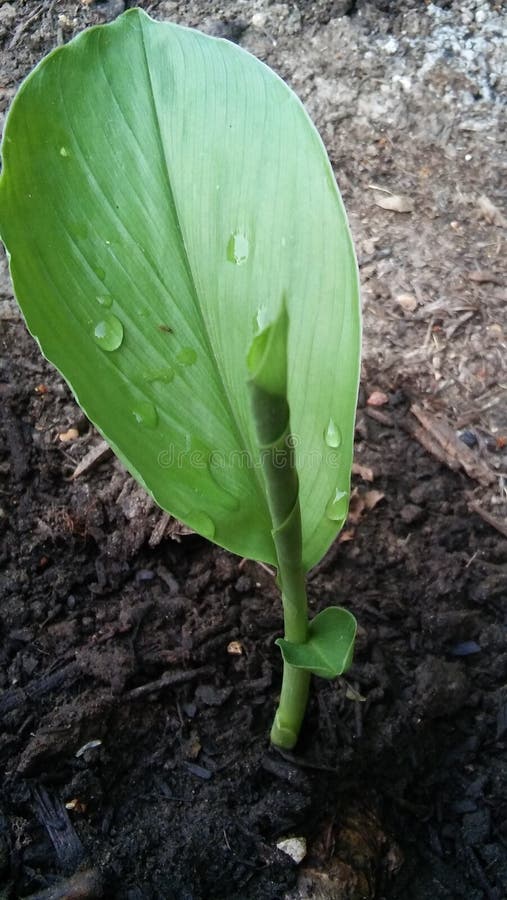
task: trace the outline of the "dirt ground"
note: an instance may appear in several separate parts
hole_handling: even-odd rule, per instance
[[[281,608],[272,578],[261,566],[237,558],[192,535],[173,540],[172,525],[107,453],[76,479],[69,476],[100,439],[76,406],[65,384],[38,353],[13,300],[5,264],[0,281],[0,769],[0,898],[121,898],[125,900],[407,900],[504,900],[507,896],[507,456],[506,251],[505,8],[495,0],[266,2],[140,2],[150,14],[235,40],[272,66],[299,94],[322,133],[349,213],[361,267],[364,309],[364,370],[359,402],[354,497],[345,533],[309,577],[310,603],[315,612],[333,601],[351,608],[360,624],[356,661],[345,682],[315,681],[302,739],[293,755],[270,750],[267,739],[282,670],[274,639],[281,631]],[[111,20],[133,2],[0,1],[0,109],[4,115],[20,81],[47,51],[93,23]],[[299,866],[276,845],[288,835],[307,839],[307,855]],[[80,434],[71,442],[58,439],[71,427]]]

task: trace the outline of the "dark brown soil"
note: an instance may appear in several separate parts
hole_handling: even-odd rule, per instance
[[[316,681],[303,737],[295,758],[283,757],[268,747],[267,735],[280,681],[280,662],[272,641],[281,629],[280,605],[270,576],[254,563],[245,564],[194,536],[147,547],[150,515],[127,519],[122,497],[138,492],[110,460],[83,480],[69,481],[72,462],[53,432],[73,408],[66,391],[38,355],[20,323],[9,325],[3,340],[2,397],[2,556],[0,758],[5,773],[1,793],[0,863],[7,897],[25,897],[84,865],[100,870],[108,898],[282,898],[296,882],[297,867],[275,847],[278,837],[296,832],[315,845],[358,806],[377,815],[385,842],[373,880],[379,897],[415,898],[503,898],[507,887],[506,810],[507,659],[504,620],[507,543],[480,520],[467,513],[464,478],[439,467],[399,426],[384,427],[360,411],[360,458],[374,469],[376,487],[386,496],[359,524],[353,540],[336,545],[309,579],[312,608],[335,602],[351,607],[361,624],[357,658],[348,680],[365,702],[347,698],[346,685]],[[396,423],[404,421],[405,397],[398,391],[389,404]],[[389,875],[402,856],[406,859],[395,881]],[[241,643],[241,656],[227,652],[232,641]],[[76,755],[90,740],[102,743]]]
[[[507,541],[468,508],[469,479],[435,462],[406,429],[409,402],[420,399],[420,382],[384,374],[380,360],[369,359],[360,400],[357,434],[357,462],[373,471],[373,485],[356,476],[357,508],[373,489],[384,495],[310,575],[309,594],[314,612],[333,602],[350,607],[360,624],[356,661],[345,682],[315,680],[303,735],[295,754],[280,754],[269,747],[267,738],[280,684],[281,662],[274,641],[282,626],[280,601],[271,577],[261,566],[240,560],[194,536],[160,539],[160,514],[110,457],[80,478],[70,479],[76,464],[99,440],[14,314],[0,319],[0,718],[0,898],[106,897],[127,900],[274,900],[317,897],[392,900],[504,900],[507,895],[507,649],[506,645]],[[56,38],[42,29],[47,17],[26,28],[10,51],[17,80]],[[306,887],[297,884],[301,869],[275,845],[285,835],[305,836],[308,844]],[[56,4],[69,16],[113,15],[114,2],[87,7],[77,3]],[[7,47],[18,23],[55,4],[11,4],[18,16],[2,37]],[[388,402],[374,419],[365,399],[379,385],[388,391]],[[73,443],[62,443],[57,436],[72,426],[81,434]],[[314,4],[325,24],[334,4]],[[299,3],[312,28],[322,20]],[[315,873],[327,871],[327,895]]]

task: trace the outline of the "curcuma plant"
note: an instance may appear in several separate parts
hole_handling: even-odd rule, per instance
[[[161,506],[202,535],[237,554],[276,566],[283,603],[286,636],[278,641],[284,665],[282,692],[271,735],[274,744],[290,749],[296,743],[305,710],[311,673],[327,678],[342,674],[351,663],[356,622],[348,611],[331,606],[308,621],[305,575],[322,557],[344,523],[348,505],[360,348],[360,320],[357,269],[345,212],[322,142],[297,97],[271,70],[237,46],[179,26],[155,22],[135,8],[110,25],[92,28],[45,58],[22,84],[9,113],[2,145],[3,170],[0,182],[0,233],[7,249],[15,292],[29,328],[45,355],[65,377],[81,406],[128,469]]]

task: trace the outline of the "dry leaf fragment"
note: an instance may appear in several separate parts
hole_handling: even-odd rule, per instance
[[[374,478],[373,470],[369,467],[356,462],[354,462],[352,466],[352,474],[356,475],[364,480],[369,482],[373,482]]]
[[[487,196],[483,194],[477,199],[477,204],[481,218],[482,218],[490,224],[503,228],[507,226],[507,220],[503,215],[499,209]]]
[[[373,391],[369,396],[367,400],[367,406],[378,407],[385,405],[389,402],[388,396],[384,392],[378,391]]]
[[[359,522],[363,513],[371,510],[386,496],[381,491],[373,490],[359,493],[356,489],[351,495],[349,507],[349,512],[347,522],[350,525],[357,525]]]
[[[414,203],[412,199],[405,195],[385,194],[377,193],[374,197],[375,204],[383,209],[400,213],[411,213],[414,209]]]
[[[414,295],[410,294],[400,294],[395,297],[395,302],[401,306],[404,311],[409,312],[413,312],[417,307],[418,303],[417,299]]]
[[[231,655],[243,655],[243,647],[239,641],[231,641],[227,646],[227,653]]]
[[[366,492],[363,496],[365,503],[365,509],[368,511],[372,510],[385,496],[383,492],[376,490],[372,490]]]
[[[65,432],[59,433],[58,437],[61,442],[70,442],[77,439],[79,436],[79,431],[75,428],[70,428]]]

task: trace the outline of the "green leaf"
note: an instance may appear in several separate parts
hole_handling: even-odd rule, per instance
[[[294,668],[303,669],[321,677],[329,679],[342,675],[352,664],[357,623],[353,615],[345,609],[337,607],[330,607],[317,614],[310,623],[308,640],[301,644],[292,643],[280,638],[275,643],[280,647],[284,661]]]
[[[250,381],[254,386],[275,398],[286,399],[287,387],[287,354],[288,332],[289,325],[285,301],[284,299],[281,311],[273,322],[265,326],[253,339],[247,358],[247,363],[250,375]],[[276,437],[282,432],[278,431]]]
[[[323,145],[298,99],[272,71],[236,46],[175,25],[157,23],[135,8],[109,25],[92,28],[46,57],[23,84],[9,112],[2,148],[3,172],[0,182],[0,232],[8,250],[15,291],[30,330],[46,355],[66,378],[80,404],[127,467],[163,507],[190,526],[238,554],[276,563],[271,520],[248,392],[247,352],[260,322],[274,320],[284,296],[289,322],[287,388],[300,488],[304,562],[307,569],[321,557],[343,523],[348,497],[359,360],[359,307],[356,264],[344,210]]]

